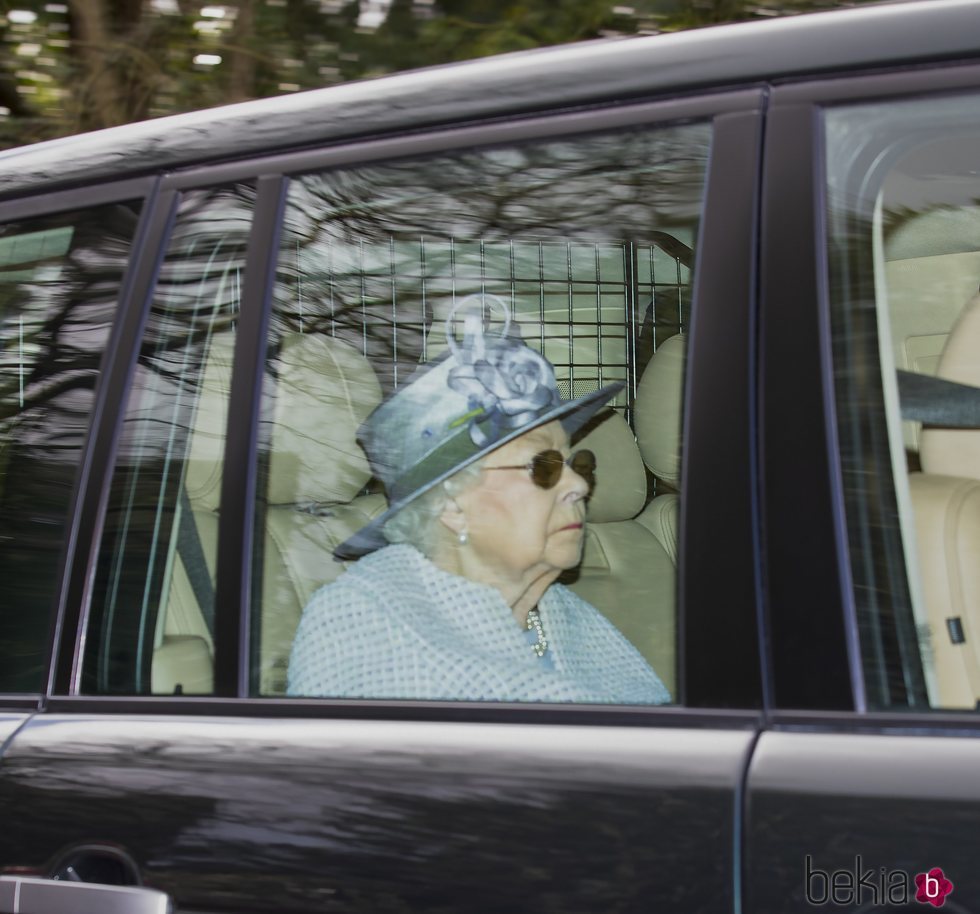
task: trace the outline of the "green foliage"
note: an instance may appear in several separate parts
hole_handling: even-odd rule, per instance
[[[869,2],[875,0],[635,0],[628,6],[605,0],[392,0],[380,25],[362,15],[380,0],[0,0],[0,148],[152,117],[425,66],[602,37],[650,33]]]
[[[612,13],[610,5],[602,0],[559,0],[545,5],[524,2],[495,4],[480,0],[447,0],[442,4],[446,13],[424,24],[419,54],[443,62],[454,61],[599,37],[604,28],[610,28],[618,17]]]

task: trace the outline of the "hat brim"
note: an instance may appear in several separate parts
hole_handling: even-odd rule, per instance
[[[359,558],[389,544],[383,533],[383,527],[390,518],[416,499],[457,472],[511,441],[534,429],[553,421],[560,420],[566,432],[571,436],[586,424],[590,418],[626,385],[622,382],[616,382],[575,400],[564,401],[539,417],[489,444],[389,505],[387,510],[335,548],[332,553],[336,559],[346,561]]]

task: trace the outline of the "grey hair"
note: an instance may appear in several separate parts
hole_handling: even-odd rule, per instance
[[[439,519],[448,501],[475,485],[480,477],[483,461],[479,460],[461,469],[411,502],[395,514],[384,524],[382,531],[389,543],[406,543],[414,546],[425,555],[431,558],[437,546],[437,535]]]

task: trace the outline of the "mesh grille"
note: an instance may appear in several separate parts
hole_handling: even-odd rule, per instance
[[[319,256],[315,271],[304,270],[302,252],[296,251],[296,279],[293,287],[301,319],[305,311],[315,323],[308,328],[343,337],[356,344],[372,360],[387,391],[396,389],[419,363],[429,361],[446,350],[444,320],[455,302],[469,295],[492,295],[508,303],[513,313],[514,331],[553,362],[563,397],[578,397],[617,380],[628,385],[614,405],[627,411],[646,360],[661,341],[685,328],[689,303],[690,270],[681,251],[690,249],[670,235],[647,244],[514,239],[508,242],[486,242],[424,237],[334,246],[326,260]],[[488,323],[499,318],[488,310]]]

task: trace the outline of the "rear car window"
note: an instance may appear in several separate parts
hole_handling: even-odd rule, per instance
[[[708,124],[690,124],[480,150],[302,175],[289,184],[268,346],[252,590],[252,690],[258,696],[450,700],[667,701],[676,693],[676,542],[681,392],[693,262],[710,140]],[[528,620],[527,645],[508,610],[490,600],[477,612],[481,591],[460,586],[458,569],[493,552],[494,571],[478,580],[496,587],[539,520],[531,509],[541,491],[528,486],[520,522],[469,514],[446,546],[442,518],[422,516],[436,506],[440,483],[422,494],[434,498],[404,523],[389,523],[369,555],[343,554],[344,543],[385,518],[402,480],[418,472],[405,491],[411,499],[439,451],[442,403],[461,397],[456,422],[483,421],[487,388],[502,382],[481,358],[504,338],[547,359],[562,401],[574,401],[619,384],[607,407],[570,439],[565,456],[591,449],[597,460],[580,562],[565,569]],[[664,687],[618,691],[599,676],[572,673],[574,632],[562,632],[548,597],[559,589],[583,614],[597,610],[590,663],[607,649],[606,668],[635,663],[637,683],[652,669]],[[457,473],[449,483],[472,492],[491,477],[501,487],[524,484],[511,467]],[[406,403],[447,365],[453,365],[441,396]],[[377,430],[377,444],[365,444],[368,416],[403,397]],[[414,467],[403,466],[415,434],[433,436]],[[492,418],[469,433],[473,442],[495,434]],[[545,442],[502,462],[524,464]],[[419,412],[431,413],[432,427],[413,428]],[[500,405],[501,422],[524,407]],[[454,582],[439,573],[456,567]]]

